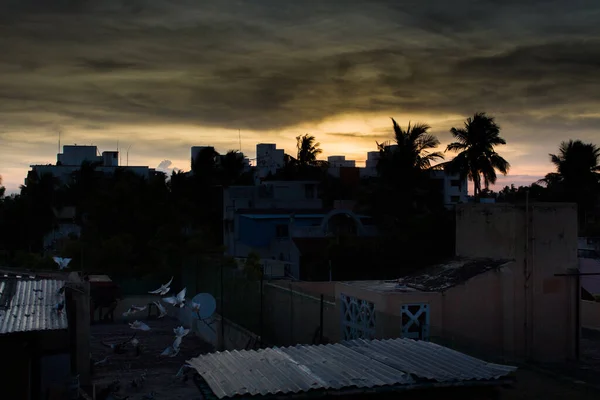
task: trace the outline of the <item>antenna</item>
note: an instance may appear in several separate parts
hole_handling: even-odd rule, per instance
[[[126,156],[126,166],[128,166],[128,158],[129,150],[132,146],[133,145],[129,145],[127,149]]]
[[[239,145],[239,150],[241,154],[241,133],[240,129],[238,129]]]
[[[62,152],[60,151],[61,145],[61,130],[62,129],[58,128],[58,153]]]

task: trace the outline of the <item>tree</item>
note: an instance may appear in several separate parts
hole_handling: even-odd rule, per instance
[[[579,140],[571,140],[560,143],[558,154],[549,154],[550,160],[556,168],[556,172],[547,174],[539,183],[545,185],[553,194],[557,200],[566,201],[573,201],[578,204],[579,210],[580,223],[585,224],[586,213],[592,212],[598,201],[600,190],[600,149],[597,145],[590,143],[585,143]]]
[[[0,176],[0,200],[4,197],[5,193],[5,188],[6,187],[2,186],[2,176]]]
[[[505,145],[506,141],[500,136],[500,128],[492,117],[481,112],[476,114],[471,118],[467,118],[463,128],[451,127],[450,132],[455,140],[447,146],[446,151],[458,152],[457,156],[452,160],[444,165],[447,173],[458,173],[463,177],[467,177],[473,182],[475,199],[479,199],[482,189],[481,181],[483,178],[484,189],[489,189],[489,185],[495,183],[497,179],[496,170],[506,176],[510,168],[510,164],[494,150],[496,146]]]
[[[384,178],[405,178],[420,175],[422,171],[431,168],[433,162],[445,159],[441,152],[431,152],[430,150],[436,148],[440,143],[437,137],[428,133],[430,126],[423,123],[417,123],[411,126],[410,121],[406,130],[402,129],[392,117],[394,133],[394,139],[395,145],[391,146],[385,143],[381,144],[377,143],[377,146],[380,152],[380,160],[377,165],[378,174]]]
[[[315,137],[306,133],[305,135],[296,137],[297,145],[297,155],[296,159],[297,163],[301,166],[319,166],[319,162],[316,157],[323,152],[319,147],[320,143],[316,141]]]

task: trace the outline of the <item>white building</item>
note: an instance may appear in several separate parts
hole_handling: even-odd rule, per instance
[[[355,160],[346,160],[345,156],[341,155],[337,155],[335,156],[329,156],[327,160],[328,162],[328,173],[333,176],[340,177],[340,168],[355,168],[356,164]]]
[[[276,149],[276,144],[268,144],[262,143],[256,145],[256,159],[257,177],[260,179],[264,178],[270,174],[275,174],[277,170],[283,168],[285,164],[284,161],[284,149]]]
[[[461,179],[458,174],[448,174],[442,170],[431,170],[430,175],[431,179],[439,181],[439,183],[443,197],[444,204],[447,208],[451,208],[457,204],[466,203],[468,202],[468,182],[466,177]]]
[[[96,171],[102,172],[106,174],[113,174],[119,167],[130,171],[147,179],[151,176],[156,173],[155,169],[144,166],[130,166],[120,167],[118,158],[119,156],[119,151],[105,151],[100,154],[96,146],[82,145],[64,145],[62,153],[57,153],[57,161],[56,165],[51,164],[43,165],[31,165],[31,169],[30,173],[35,173],[39,176],[50,174],[57,178],[64,184],[70,182],[74,172],[78,171],[84,162],[97,163]],[[27,178],[24,183],[27,184]]]

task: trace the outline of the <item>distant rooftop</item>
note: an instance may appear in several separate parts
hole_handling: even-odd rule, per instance
[[[485,258],[471,259],[459,258],[446,263],[437,265],[430,267],[408,276],[399,279],[398,283],[417,290],[429,292],[440,292],[463,283],[474,277],[489,271],[501,268],[512,260],[502,259],[493,259]]]

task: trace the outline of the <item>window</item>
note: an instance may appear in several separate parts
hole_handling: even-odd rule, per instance
[[[313,184],[306,184],[305,187],[305,198],[310,199],[316,198],[315,197],[315,185]]]
[[[403,337],[412,339],[423,340],[429,340],[429,304],[417,303],[419,304],[404,304],[401,308],[401,315],[402,333]]]
[[[375,335],[375,308],[373,303],[353,297],[340,294],[341,303],[342,333],[343,340],[368,339],[374,339]]]
[[[281,224],[276,226],[276,237],[279,238],[285,238],[289,236],[289,229],[288,225],[284,224]]]
[[[452,179],[451,182],[451,186],[454,187],[461,187],[461,183],[460,180],[456,179]]]
[[[459,203],[460,201],[460,196],[451,196],[450,199],[451,203]]]

